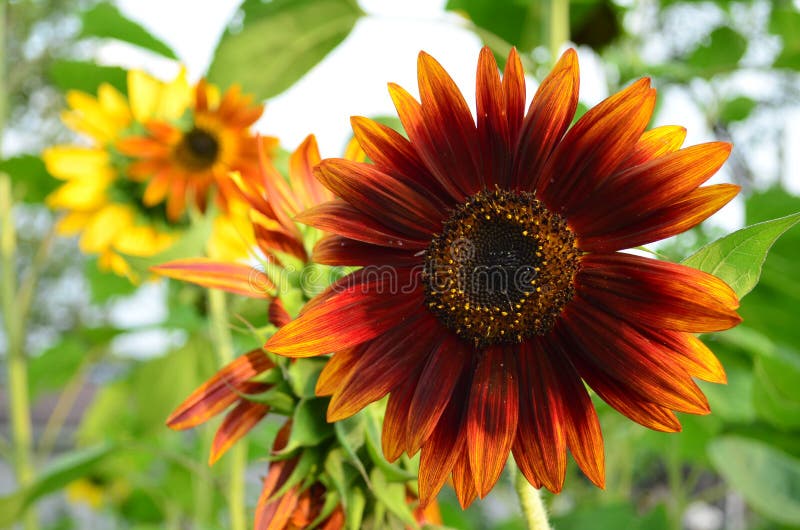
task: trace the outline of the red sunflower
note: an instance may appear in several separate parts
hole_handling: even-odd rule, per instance
[[[383,432],[384,453],[391,460],[421,450],[419,488],[422,503],[431,501],[450,475],[462,506],[491,490],[511,453],[530,484],[557,492],[563,487],[568,448],[585,474],[598,486],[604,486],[603,442],[597,417],[584,382],[612,406],[636,422],[656,430],[677,432],[681,427],[673,411],[708,414],[708,402],[692,378],[725,382],[722,365],[693,334],[723,330],[739,323],[737,295],[720,279],[684,266],[618,252],[683,232],[709,217],[739,192],[735,185],[700,186],[719,169],[730,153],[730,144],[715,142],[680,149],[686,131],[673,126],[645,130],[654,109],[655,91],[645,78],[598,104],[570,127],[577,106],[579,73],[576,52],[568,50],[539,87],[526,114],[524,73],[517,52],[511,51],[502,80],[490,50],[483,49],[477,68],[477,125],[461,93],[443,68],[425,52],[418,57],[421,104],[396,84],[389,88],[408,138],[366,118],[352,118],[354,133],[373,165],[329,158],[317,167],[317,177],[338,199],[301,214],[302,221],[333,234],[317,244],[314,257],[320,264],[364,266],[309,303],[299,318],[280,329],[264,348],[293,358],[335,352],[318,381],[317,393],[332,396],[327,418],[333,422],[390,393]]]

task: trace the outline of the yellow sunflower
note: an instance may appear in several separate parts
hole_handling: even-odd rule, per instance
[[[193,90],[183,70],[172,81],[162,82],[139,70],[128,73],[128,98],[108,83],[101,85],[96,96],[76,91],[67,93],[68,109],[63,112],[62,120],[71,129],[87,139],[82,145],[58,145],[44,150],[43,158],[50,173],[65,183],[47,198],[48,206],[64,213],[56,228],[61,235],[80,235],[79,245],[82,252],[98,255],[100,267],[137,280],[124,255],[148,257],[164,250],[173,244],[188,224],[186,219],[168,215],[162,206],[147,201],[147,186],[128,177],[137,163],[120,151],[118,145],[128,138],[139,137],[152,123],[177,124],[205,115],[207,108],[197,109]],[[228,259],[244,257],[252,241],[252,231],[249,227],[246,207],[231,200],[226,202],[222,215],[215,218],[207,250],[211,256]],[[217,88],[201,82],[194,92],[202,90],[208,106],[219,100]]]

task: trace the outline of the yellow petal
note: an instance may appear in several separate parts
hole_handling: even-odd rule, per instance
[[[107,250],[98,257],[98,266],[100,269],[105,271],[110,270],[119,276],[123,276],[131,278],[131,270],[129,265],[123,257],[110,250]]]
[[[46,198],[46,202],[49,207],[53,209],[58,209],[75,210],[87,212],[96,210],[107,203],[106,188],[107,190],[107,183],[99,179],[74,179],[61,186]]]
[[[110,158],[106,150],[66,145],[59,145],[44,150],[42,155],[48,172],[57,178],[68,180],[73,179],[98,179],[107,182],[113,177],[113,170],[110,166]]]
[[[114,139],[119,131],[112,115],[108,115],[97,99],[83,92],[73,90],[68,92],[66,96],[67,104],[73,109],[68,115],[72,117],[64,121],[70,127],[74,126],[76,131],[89,134],[101,143],[105,143]]]
[[[127,99],[116,88],[109,84],[103,82],[98,89],[98,100],[105,113],[112,117],[117,127],[117,134],[122,129],[128,126],[132,117]]]
[[[87,224],[79,243],[80,249],[86,253],[100,253],[108,250],[111,245],[123,231],[132,225],[134,217],[132,211],[128,206],[117,204],[111,204],[104,207],[91,218]]]
[[[157,107],[162,85],[160,81],[140,70],[132,70],[128,72],[128,87],[131,111],[135,120],[142,123],[154,117]]]
[[[238,216],[218,216],[214,221],[211,234],[207,246],[208,257],[222,261],[237,261],[249,256],[250,249],[255,248],[255,241],[251,224],[246,215],[246,213]]]
[[[91,217],[90,213],[73,211],[68,213],[57,222],[56,227],[56,232],[60,235],[68,236],[76,234],[84,228]]]
[[[135,256],[145,257],[154,255],[170,246],[176,238],[174,234],[161,233],[151,226],[133,226],[133,225],[120,232],[114,240],[113,246],[119,253]]]
[[[191,102],[192,91],[186,77],[186,72],[185,68],[181,68],[181,70],[176,78],[172,81],[164,85],[161,91],[161,95],[156,113],[156,118],[167,120],[177,120],[182,116]]]

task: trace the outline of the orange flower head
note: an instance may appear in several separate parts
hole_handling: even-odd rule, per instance
[[[728,159],[730,144],[717,142],[681,148],[686,130],[672,125],[645,131],[654,109],[655,91],[647,78],[638,81],[591,109],[571,126],[577,105],[579,72],[576,51],[568,50],[538,88],[526,112],[524,74],[518,53],[512,49],[502,78],[489,48],[480,53],[477,77],[477,122],[452,79],[430,55],[419,54],[419,102],[393,83],[389,89],[408,138],[367,118],[352,118],[354,134],[372,163],[327,158],[315,169],[318,179],[336,198],[300,215],[304,223],[333,233],[318,243],[312,257],[320,264],[362,266],[308,303],[299,317],[281,328],[265,345],[265,350],[295,358],[335,353],[318,379],[317,394],[331,396],[328,421],[342,420],[389,393],[381,443],[388,460],[420,451],[419,492],[423,506],[432,500],[450,475],[462,506],[486,495],[497,481],[511,452],[529,483],[558,493],[564,484],[567,449],[590,480],[604,487],[603,442],[596,413],[584,383],[620,412],[653,430],[678,431],[681,427],[673,411],[708,414],[708,402],[692,378],[724,383],[726,374],[713,354],[692,334],[728,329],[739,322],[737,295],[720,279],[690,268],[620,251],[675,235],[699,224],[733,198],[739,187],[726,184],[701,187]]]
[[[181,218],[189,200],[193,200],[200,210],[205,210],[210,192],[216,192],[217,203],[227,212],[230,202],[237,197],[236,187],[228,174],[234,171],[255,179],[258,174],[258,148],[270,150],[277,145],[277,139],[269,137],[257,138],[250,128],[263,112],[263,105],[252,105],[252,95],[242,95],[238,86],[230,87],[220,99],[215,88],[202,80],[196,86],[188,114],[177,120],[150,119],[144,125],[144,135],[128,137],[117,142],[117,149],[134,160],[127,169],[129,178],[146,184],[142,200],[148,208],[165,203],[167,219],[174,222]]]

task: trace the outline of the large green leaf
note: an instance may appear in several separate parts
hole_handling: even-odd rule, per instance
[[[326,411],[329,399],[313,398],[315,399],[302,399],[297,405],[294,411],[291,432],[286,445],[280,452],[286,454],[300,447],[314,447],[326,439],[334,435],[332,427],[326,420]]]
[[[11,179],[15,194],[17,199],[30,203],[38,203],[43,201],[45,197],[61,183],[50,175],[40,157],[32,155],[20,155],[0,161],[0,171],[8,174]]]
[[[268,3],[257,0],[245,0],[242,5],[244,17],[243,26],[240,30],[228,29],[219,41],[208,75],[209,80],[222,86],[227,86],[234,82],[239,83],[246,92],[254,93],[258,99],[265,99],[281,93],[297,81],[347,37],[362,12],[353,0],[274,0]]]
[[[696,69],[698,74],[707,77],[711,77],[715,74],[734,70],[747,49],[747,40],[739,33],[727,26],[723,26],[716,29],[712,32],[707,43],[700,46],[687,58],[687,63]]]
[[[10,526],[22,513],[29,506],[40,498],[63,488],[71,482],[87,475],[100,465],[104,459],[114,452],[114,447],[108,443],[93,447],[68,453],[57,460],[47,469],[39,475],[35,482],[23,489],[15,492],[8,496],[0,497],[0,527]]]
[[[104,66],[89,62],[69,60],[60,60],[54,62],[50,68],[49,75],[51,82],[62,90],[77,90],[92,94],[97,93],[98,87],[104,83],[109,83],[122,93],[127,95],[127,72],[123,68],[115,66]]]
[[[457,12],[467,17],[483,31],[476,31],[486,44],[491,46],[491,37],[498,38],[525,51],[529,51],[535,46],[543,43],[542,24],[544,4],[540,2],[531,2],[527,0],[449,0],[445,9]]]
[[[772,11],[769,24],[769,31],[780,36],[782,41],[783,46],[781,52],[774,62],[774,66],[778,68],[787,68],[800,69],[800,27],[800,12],[790,4],[792,2],[785,2],[783,6],[775,5]]]
[[[178,58],[172,49],[162,41],[152,35],[142,26],[126,17],[113,5],[107,2],[101,2],[83,13],[81,37],[94,37],[111,38],[129,43],[172,59]]]
[[[716,440],[709,445],[709,456],[717,471],[732,487],[736,489],[755,510],[775,521],[791,525],[800,525],[800,461],[784,453],[765,443],[746,438],[734,436],[726,436]]]
[[[701,248],[694,254],[683,261],[685,265],[716,275],[730,285],[740,299],[752,290],[758,282],[764,261],[774,242],[785,232],[800,221],[800,212],[788,216],[756,224],[742,229],[709,244]]]

